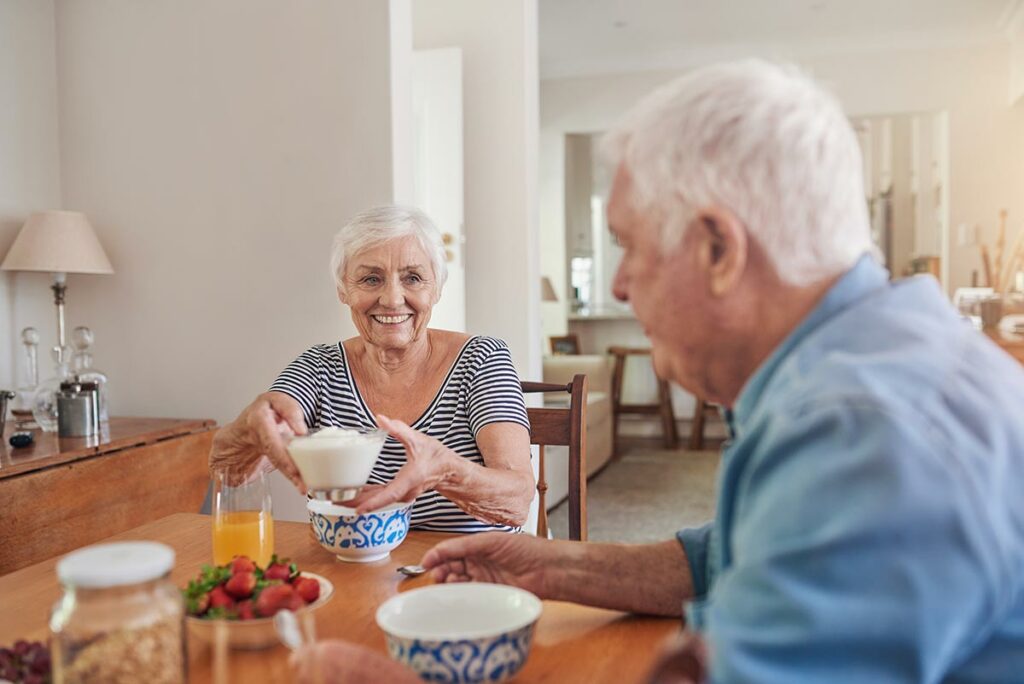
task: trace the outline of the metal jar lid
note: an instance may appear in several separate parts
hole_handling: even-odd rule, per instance
[[[76,380],[65,380],[60,383],[60,392],[67,394],[77,394],[81,392],[82,388],[81,384]]]

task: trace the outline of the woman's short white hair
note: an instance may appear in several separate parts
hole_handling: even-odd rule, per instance
[[[414,235],[430,258],[433,274],[437,287],[437,297],[441,293],[447,277],[445,249],[440,231],[428,216],[417,208],[395,205],[382,205],[357,214],[336,234],[333,240],[330,262],[331,273],[338,288],[344,289],[344,275],[347,262],[360,252],[391,240]]]
[[[714,204],[734,212],[767,254],[781,279],[798,286],[828,278],[848,269],[864,253],[873,251],[863,182],[861,154],[854,131],[836,99],[795,68],[752,59],[703,67],[657,90],[634,107],[619,126],[609,132],[602,142],[604,156],[615,166],[622,165],[632,181],[632,204],[637,211],[654,213],[666,245],[676,244],[698,209]]]

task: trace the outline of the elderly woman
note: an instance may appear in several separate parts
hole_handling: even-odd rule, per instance
[[[420,210],[386,205],[359,214],[335,236],[330,263],[340,301],[349,306],[358,335],[342,342],[312,346],[285,368],[271,387],[217,434],[211,454],[211,467],[256,467],[263,455],[305,493],[300,475],[284,447],[282,433],[306,434],[308,428],[333,426],[364,431],[380,427],[390,434],[374,467],[369,482],[349,504],[362,512],[413,499],[412,526],[427,530],[461,532],[516,529],[525,522],[535,486],[530,462],[529,427],[521,387],[506,344],[499,339],[428,328],[432,309],[440,297],[447,274],[444,247],[438,230]]]

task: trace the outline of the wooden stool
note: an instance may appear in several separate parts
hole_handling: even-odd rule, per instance
[[[623,404],[622,399],[622,389],[626,359],[630,356],[650,356],[651,352],[650,348],[631,348],[612,346],[607,352],[615,358],[612,380],[612,413],[613,443],[616,457],[620,454],[618,442],[619,428],[619,416],[625,414],[660,415],[662,424],[663,440],[665,448],[675,448],[678,443],[678,433],[671,401],[670,387],[667,381],[658,378],[658,403],[650,404]]]
[[[704,436],[705,414],[710,411],[717,415],[718,411],[717,406],[709,403],[700,397],[695,397],[696,403],[692,421],[688,445],[688,450],[702,450],[704,442]]]

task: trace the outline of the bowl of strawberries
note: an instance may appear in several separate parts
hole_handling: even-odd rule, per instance
[[[321,575],[299,571],[296,565],[275,555],[264,569],[248,558],[240,556],[225,565],[204,565],[198,577],[190,582],[182,592],[185,602],[189,632],[201,640],[214,643],[218,636],[218,629],[223,629],[228,646],[240,649],[258,649],[270,647],[279,642],[273,623],[273,615],[285,608],[299,615],[316,610],[329,601],[333,593],[333,584]]]

